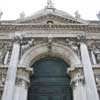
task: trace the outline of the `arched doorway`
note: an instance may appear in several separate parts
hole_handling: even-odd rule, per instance
[[[31,78],[31,84],[29,88],[28,96],[28,100],[72,100],[72,90],[70,84],[70,77],[66,74],[67,68],[70,66],[66,64],[62,59],[56,58],[43,58],[34,63],[32,67],[34,68],[34,73]]]

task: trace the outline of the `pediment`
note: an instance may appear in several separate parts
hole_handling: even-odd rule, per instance
[[[44,9],[31,16],[27,17],[23,19],[18,19],[17,22],[20,23],[28,23],[32,24],[30,23],[37,24],[46,24],[50,23],[59,24],[83,24],[87,22],[81,19],[77,18],[76,18],[67,13],[60,10],[54,9],[55,8],[51,9],[46,9],[48,8]]]

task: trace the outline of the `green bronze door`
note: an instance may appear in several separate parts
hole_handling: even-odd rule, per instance
[[[28,100],[72,100],[72,90],[70,86],[70,79],[68,75],[66,73],[68,67],[69,67],[63,60],[56,58],[44,58],[42,59],[41,59],[35,63],[32,67],[34,68],[34,73],[31,78],[31,84],[29,88],[28,96]]]

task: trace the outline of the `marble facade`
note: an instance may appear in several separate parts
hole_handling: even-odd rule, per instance
[[[100,21],[90,21],[84,20],[79,17],[74,17],[67,13],[60,10],[57,10],[53,5],[48,3],[48,4],[44,9],[29,17],[25,17],[15,20],[7,21],[0,21],[0,92],[1,100],[27,100],[28,90],[28,89],[30,82],[30,75],[35,73],[34,72],[30,66],[36,61],[40,59],[47,56],[60,58],[70,65],[70,67],[66,73],[68,73],[71,78],[71,83],[73,90],[73,99],[76,100],[99,100],[100,90]]]

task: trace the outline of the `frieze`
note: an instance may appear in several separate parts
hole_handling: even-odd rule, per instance
[[[96,25],[92,26],[94,25],[90,26],[92,25],[86,25],[82,24],[84,25],[78,24],[74,25],[76,24],[59,25],[47,25],[49,24],[40,25],[26,24],[18,24],[4,25],[1,24],[0,27],[0,32],[9,32],[22,31],[35,30],[33,29],[38,30],[40,29],[47,30],[57,29],[55,30],[60,29],[71,30],[76,31],[80,31],[91,32],[95,32],[99,33],[100,31],[100,26]]]

